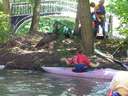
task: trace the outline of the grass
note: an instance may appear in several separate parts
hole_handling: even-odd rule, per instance
[[[60,32],[64,32],[63,31],[64,26],[66,26],[72,30],[74,29],[74,24],[75,20],[72,18],[67,17],[63,17],[49,16],[47,17],[43,16],[45,17],[40,17],[39,27],[39,31],[42,32],[52,32],[53,30],[53,25],[56,21],[60,23],[61,26],[60,31]],[[24,22],[18,29],[16,34],[19,35],[24,35],[28,33],[31,23],[31,21],[26,21],[28,22]]]

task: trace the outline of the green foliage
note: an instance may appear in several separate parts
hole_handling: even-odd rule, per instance
[[[127,12],[128,6],[128,0],[111,0],[111,4],[109,5],[109,9],[111,12],[116,14],[119,18],[121,22],[121,25],[119,29],[121,33],[127,36],[128,38],[128,10]]]
[[[9,26],[8,19],[8,15],[7,15],[2,12],[0,12],[0,43],[3,43],[7,41],[8,40],[9,32]]]
[[[30,0],[15,0],[15,2],[28,2],[32,0]]]
[[[54,22],[52,18],[47,17],[43,18],[45,17],[41,17],[40,20],[39,27],[40,25],[40,31],[43,32],[48,32],[46,31],[51,32],[52,32],[52,26]]]
[[[112,0],[110,6],[111,11],[113,12],[118,16],[119,16],[123,23],[124,21],[124,23],[128,22],[128,10],[127,12],[128,6],[128,0]]]
[[[29,2],[29,4],[30,2],[33,7],[35,3],[35,0],[28,0]]]
[[[0,11],[4,10],[3,9],[3,4],[2,0],[0,0]]]
[[[66,48],[61,49],[63,48],[61,48],[59,52],[60,55],[66,57],[73,55],[68,51],[67,52]]]
[[[122,26],[122,28],[121,26],[119,30],[121,33],[119,34],[122,34],[126,36],[127,36],[128,39],[128,27],[126,26]]]
[[[71,29],[75,28],[74,27],[74,22],[70,17],[70,19],[59,17],[40,17],[40,21],[39,24],[40,30],[38,31],[43,32],[53,32],[53,24],[57,21],[60,25],[61,26],[59,30],[59,32],[63,34],[63,27],[66,26]],[[23,35],[27,34],[27,33],[29,30],[31,23],[29,20],[28,22],[26,22],[21,26],[17,32],[18,35]]]

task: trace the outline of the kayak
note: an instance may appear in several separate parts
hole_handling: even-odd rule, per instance
[[[104,79],[111,80],[116,73],[120,71],[118,70],[108,68],[104,69],[94,69],[86,72],[76,73],[78,72],[73,72],[71,66],[70,68],[66,67],[42,67],[43,70],[49,73],[59,74],[60,75],[71,76],[83,78],[89,78],[100,79]]]

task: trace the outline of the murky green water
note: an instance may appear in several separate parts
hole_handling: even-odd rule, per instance
[[[105,94],[107,90],[109,85],[109,81],[99,80],[86,79],[76,78],[72,77],[60,76],[53,74],[44,73],[38,72],[15,70],[7,70],[5,71],[0,71],[0,96],[105,96]]]

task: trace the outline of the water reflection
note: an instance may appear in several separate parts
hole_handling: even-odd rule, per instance
[[[51,74],[47,74],[47,76],[48,76],[52,79],[54,80],[52,81],[54,82],[48,82],[55,86],[56,87],[51,89],[52,94],[57,94],[53,96],[104,96],[105,96],[106,92],[108,88],[109,84],[110,81],[102,80],[91,79],[87,79],[75,78],[74,76],[74,78],[55,75]],[[49,94],[48,96],[52,96],[52,95]],[[52,78],[56,78],[54,79]],[[57,89],[57,93],[56,92]]]
[[[28,71],[12,70],[8,70],[6,71],[0,72],[0,96],[105,96],[105,94],[107,90],[109,83],[109,81],[100,80],[84,79],[72,77],[61,76],[53,74],[44,73],[38,72]]]

